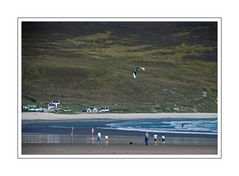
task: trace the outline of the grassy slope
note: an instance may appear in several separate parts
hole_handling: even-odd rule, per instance
[[[163,23],[159,24],[147,23],[143,24],[137,23],[77,23],[53,23],[25,23],[23,26],[23,55],[22,66],[23,104],[29,103],[29,97],[33,97],[39,105],[43,105],[47,102],[53,99],[59,99],[67,106],[74,109],[83,108],[83,106],[108,106],[115,111],[140,112],[170,112],[174,111],[187,112],[217,112],[217,58],[216,35],[215,24],[211,23],[188,23],[187,25],[178,23]],[[131,70],[135,65],[143,65],[147,70],[138,74],[138,79],[133,80]],[[208,93],[206,97],[202,96],[204,92]]]

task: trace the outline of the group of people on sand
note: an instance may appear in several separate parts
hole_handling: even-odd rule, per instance
[[[153,135],[154,141],[154,142],[156,145],[159,139],[159,141],[161,140],[162,144],[163,142],[164,144],[166,139],[164,134],[162,134],[161,139],[157,137],[159,136],[156,134]],[[99,145],[102,141],[102,135],[100,131],[98,131],[97,134],[97,142]],[[146,132],[145,135],[144,142],[146,146],[149,144],[149,136],[150,136],[148,132]],[[105,136],[104,140],[106,145],[108,145],[109,141],[109,136]],[[92,139],[93,139],[94,134],[95,130],[94,128],[91,129]],[[73,136],[74,132],[74,128],[72,126],[71,132],[71,136]]]
[[[98,131],[97,134],[97,143],[100,144],[102,140],[102,135],[100,131]],[[109,136],[105,136],[105,144],[107,145],[109,142]],[[93,127],[91,131],[93,137],[94,134],[94,129]]]
[[[145,134],[145,138],[144,140],[146,147],[149,143],[149,133],[147,132]],[[102,136],[100,131],[98,131],[97,136],[97,143],[100,144],[102,139],[101,135]],[[158,135],[156,134],[153,135],[154,139],[154,143],[157,144],[158,139]],[[164,134],[162,134],[161,138],[161,142],[164,143],[165,143],[166,138]],[[105,144],[108,144],[109,142],[109,136],[105,136]],[[94,134],[94,128],[92,128],[92,137]],[[159,140],[160,142],[160,137]]]
[[[146,147],[149,143],[149,133],[147,132],[146,131],[144,140]],[[156,134],[153,135],[154,139],[154,143],[157,144],[158,139],[158,135]],[[161,139],[162,143],[166,143],[165,142],[166,139],[164,134],[162,134]],[[160,142],[160,137],[159,140]]]

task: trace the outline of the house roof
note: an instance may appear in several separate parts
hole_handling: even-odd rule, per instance
[[[60,103],[60,101],[59,100],[56,100],[52,101],[52,103]]]
[[[55,108],[56,105],[52,103],[49,103],[48,106],[54,106]]]

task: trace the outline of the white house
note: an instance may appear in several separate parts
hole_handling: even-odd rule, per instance
[[[57,109],[59,104],[60,106],[60,101],[58,100],[56,101],[52,101],[51,103],[55,105],[55,106]]]
[[[60,103],[59,99],[58,101],[53,101],[48,104],[48,110],[53,109],[53,110],[57,109],[60,104]]]
[[[109,108],[103,107],[105,108],[101,108],[97,111],[100,112],[109,112]]]
[[[99,111],[98,110],[96,107],[92,108],[88,107],[89,108],[84,109],[83,112],[91,113],[95,113]]]
[[[89,113],[93,112],[92,111],[92,109],[90,108],[86,108],[86,112]]]
[[[43,108],[41,107],[37,107],[36,109],[35,107],[35,112],[44,112]]]
[[[92,107],[92,112],[98,112],[98,110],[95,106],[93,109]]]
[[[55,104],[51,103],[49,103],[48,106],[48,110],[53,109],[57,109],[57,106]]]

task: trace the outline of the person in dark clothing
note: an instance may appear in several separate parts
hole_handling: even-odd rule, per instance
[[[146,147],[148,145],[149,135],[147,131],[145,135],[145,141],[144,139],[145,142]]]

